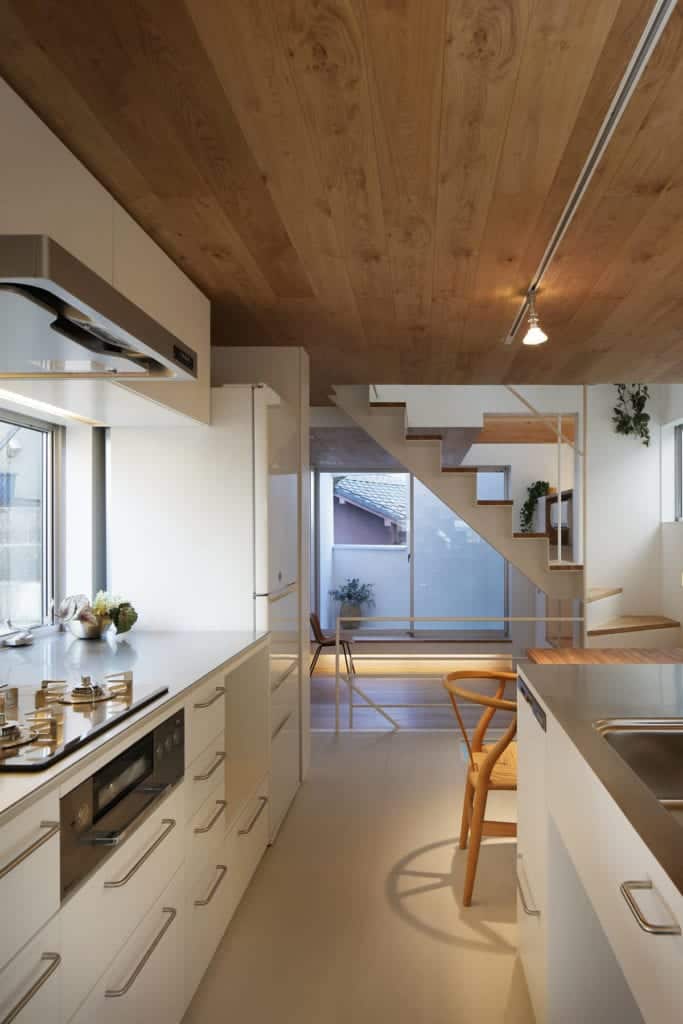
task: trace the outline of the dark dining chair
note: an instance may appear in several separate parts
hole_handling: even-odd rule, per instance
[[[312,676],[320,655],[323,648],[335,647],[336,643],[335,636],[327,634],[322,630],[319,618],[316,613],[311,613],[310,618],[310,624],[317,647],[310,666],[310,675]],[[341,637],[340,644],[345,660],[347,674],[355,674],[355,668],[352,657],[350,641]]]

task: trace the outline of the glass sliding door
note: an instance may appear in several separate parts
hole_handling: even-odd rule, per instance
[[[342,604],[355,605],[354,590],[358,587],[369,586],[375,605],[365,604],[360,607],[363,615],[390,616],[410,616],[410,476],[404,473],[320,472],[318,480],[318,600],[321,623],[324,629],[333,630]],[[386,633],[407,632],[408,622],[395,621],[386,623],[359,622],[360,629]],[[351,585],[351,593],[344,592]]]
[[[413,572],[414,616],[419,617],[487,617],[506,616],[507,572],[506,561],[446,505],[415,478],[414,483],[413,530]],[[505,622],[441,623],[437,621],[415,622],[415,634],[426,631],[445,633],[505,633]],[[478,473],[478,495],[480,499],[496,500],[505,498],[506,478],[504,471]]]

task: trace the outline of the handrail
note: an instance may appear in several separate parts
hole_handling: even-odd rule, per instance
[[[561,414],[555,413],[542,413],[538,410],[512,386],[507,384],[503,386],[529,410],[534,417],[542,420],[549,421],[558,439],[572,447],[576,451],[578,455],[583,456],[583,452],[578,446],[576,442],[568,438],[557,424],[558,420],[561,425]]]

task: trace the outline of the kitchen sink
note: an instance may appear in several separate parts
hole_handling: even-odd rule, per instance
[[[683,719],[617,719],[601,720],[594,723],[595,728],[653,793],[663,806],[668,810],[683,824]]]

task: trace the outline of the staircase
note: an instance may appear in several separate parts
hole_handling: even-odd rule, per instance
[[[561,599],[583,598],[583,566],[569,563],[553,563],[550,558],[550,543],[546,535],[514,534],[513,501],[477,501],[477,467],[445,465],[442,453],[442,438],[438,433],[431,434],[421,428],[419,434],[410,433],[406,419],[406,407],[404,402],[370,402],[368,388],[364,386],[336,386],[331,397],[336,405],[419,480],[507,560],[550,597]]]

